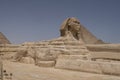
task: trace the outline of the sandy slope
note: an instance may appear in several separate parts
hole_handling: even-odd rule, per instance
[[[48,68],[39,67],[31,64],[27,64],[19,63],[14,62],[4,61],[4,69],[6,69],[8,73],[11,72],[13,73],[13,80],[120,80],[120,77],[119,76],[115,76],[103,75],[97,74],[87,73],[75,71],[65,70],[60,69]]]

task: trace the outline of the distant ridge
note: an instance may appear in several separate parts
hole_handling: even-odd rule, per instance
[[[5,36],[1,31],[0,33],[0,44],[11,44],[11,43]]]

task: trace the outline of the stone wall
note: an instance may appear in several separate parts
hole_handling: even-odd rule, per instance
[[[20,48],[19,49],[20,45],[7,44],[1,44],[0,47],[0,54],[4,54],[3,57],[5,59],[10,59],[17,53]]]
[[[91,51],[92,58],[95,59],[99,59],[97,60],[103,59],[107,61],[107,60],[111,61],[109,60],[116,61],[120,61],[120,44],[98,44],[100,45],[96,44],[98,45],[94,45],[90,44],[92,45],[86,45],[87,49],[90,51]]]
[[[94,61],[86,60],[82,60],[79,58],[71,58],[71,56],[67,56],[67,59],[66,56],[60,56],[58,59],[55,67],[58,68],[66,69],[79,71],[88,72],[96,73],[103,74],[119,75],[120,75],[120,63],[118,62],[113,62],[115,63],[111,62],[104,62]]]

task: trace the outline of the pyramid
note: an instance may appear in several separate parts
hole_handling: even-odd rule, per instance
[[[81,27],[81,36],[83,41],[87,44],[104,44],[106,42],[103,42],[103,41],[99,39],[95,36],[88,30],[87,31],[87,27],[86,29],[82,24]]]
[[[10,42],[1,31],[0,33],[0,44],[10,44]]]

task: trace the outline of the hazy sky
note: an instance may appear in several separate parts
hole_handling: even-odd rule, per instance
[[[120,0],[0,0],[0,32],[1,32],[13,43],[21,43],[29,41],[33,41],[48,40],[50,39],[59,37],[59,31],[61,23],[67,18],[70,17],[75,17],[79,19],[81,23],[82,24],[91,32],[98,38],[101,39],[106,42],[116,43],[120,43]]]

